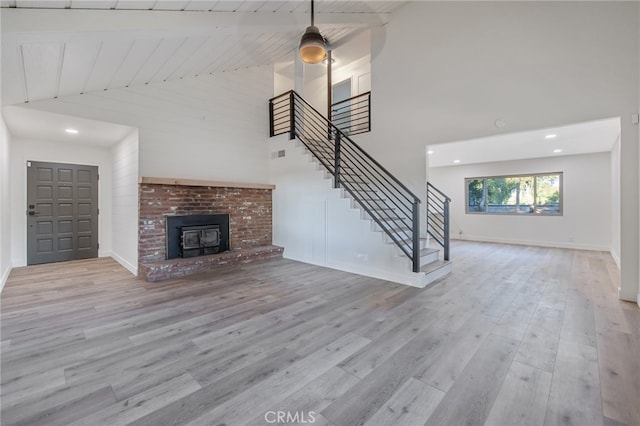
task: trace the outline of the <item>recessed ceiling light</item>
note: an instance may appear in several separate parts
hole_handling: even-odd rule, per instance
[[[434,153],[434,151],[430,150],[426,153],[428,153],[430,155]]]
[[[78,134],[79,132],[78,130],[70,128],[66,128],[68,129],[65,129],[65,132],[72,134]]]
[[[457,163],[456,164],[461,162],[459,161],[461,160],[454,160],[453,163]]]
[[[555,134],[549,134],[545,136],[545,139],[553,139],[557,137],[557,135]]]
[[[554,153],[558,153],[562,152],[562,149],[554,149],[553,151]]]

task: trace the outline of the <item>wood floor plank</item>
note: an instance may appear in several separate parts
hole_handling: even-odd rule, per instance
[[[203,349],[209,349],[230,344],[242,339],[247,336],[256,335],[276,325],[284,323],[293,319],[293,314],[303,310],[326,304],[325,300],[319,297],[313,297],[275,310],[264,315],[260,315],[239,324],[233,324],[221,329],[214,330],[209,333],[193,339],[193,342]]]
[[[474,355],[483,342],[493,330],[496,319],[483,314],[477,314],[469,319],[464,326],[448,337],[438,350],[439,355],[414,373],[414,377],[432,386],[445,392],[449,390],[465,367]]]
[[[554,370],[558,344],[562,327],[564,312],[553,308],[539,307],[536,312],[519,347],[516,360],[525,364],[551,372]]]
[[[443,341],[443,335],[431,325],[424,330],[417,334],[414,339],[401,348],[357,384],[348,391],[349,399],[339,399],[320,413],[329,421],[339,425],[361,425],[368,421],[397,390],[405,380],[411,376],[415,370],[427,362]]]
[[[156,346],[152,348],[147,346],[138,346],[129,350],[124,350],[112,355],[104,356],[100,356],[95,359],[90,359],[85,362],[78,363],[64,370],[67,383],[81,383],[85,381],[90,377],[96,377],[101,376],[107,378],[112,375],[125,375],[132,374],[146,370],[152,370],[160,366],[165,365],[176,359],[194,354],[199,350],[195,344],[191,343],[187,345],[177,346]]]
[[[310,382],[294,393],[285,399],[277,403],[271,411],[298,414],[298,420],[302,418],[308,419],[312,416],[317,419],[321,417],[320,412],[337,399],[344,396],[350,388],[360,381],[359,379],[338,367],[334,367],[316,379]],[[248,422],[249,425],[265,425],[265,413]],[[300,421],[296,421],[292,420],[280,423],[286,425],[298,425]],[[267,419],[269,420],[274,416],[270,414]]]
[[[66,384],[64,369],[58,368],[40,372],[33,373],[31,374],[27,373],[21,376],[13,377],[8,377],[4,376],[1,388],[1,397],[4,403],[10,404],[21,399],[25,396],[38,391],[54,388]]]
[[[113,425],[123,425],[128,424],[142,417],[147,414],[160,409],[172,402],[180,399],[200,389],[200,385],[187,372],[173,379],[167,381],[155,387],[140,393],[130,398],[123,400],[71,423],[69,426],[98,425],[110,426]]]
[[[591,346],[561,341],[558,349],[557,364],[554,372],[546,415],[545,424],[550,425],[568,424],[573,425],[601,425],[603,421],[602,403],[601,398],[597,354],[596,349]]]
[[[595,320],[593,306],[590,294],[584,294],[582,290],[569,289],[566,300],[562,325],[561,340],[568,342],[574,342],[595,347],[596,343],[596,335]]]
[[[443,397],[445,393],[413,378],[409,378],[398,390],[365,424],[369,426],[419,425],[424,424],[431,415]]]
[[[640,401],[638,397],[640,393],[640,346],[632,334],[622,333],[618,331],[609,330],[605,332],[599,332],[597,336],[599,347],[606,347],[611,349],[598,355],[599,372],[603,409],[603,415],[627,425],[640,425]]]
[[[306,384],[325,373],[340,362],[368,344],[369,340],[353,334],[349,333],[331,344],[292,364],[285,371],[281,371],[253,386],[246,391],[200,416],[187,424],[191,426],[215,424],[243,424],[252,420],[255,412],[265,412],[274,408],[279,402],[296,392]],[[252,407],[252,413],[246,410],[247,405]]]
[[[110,387],[108,386],[99,389],[88,394],[83,395],[75,399],[45,410],[38,407],[35,410],[33,406],[26,408],[22,414],[24,417],[20,420],[8,424],[36,426],[66,425],[109,406],[113,405],[116,401],[115,397]]]
[[[12,402],[2,399],[2,407],[1,420],[3,425],[8,424],[17,424],[39,412],[48,412],[58,407],[66,406],[70,403],[78,400],[85,396],[102,390],[109,385],[105,383],[89,383],[80,385],[63,385],[51,388],[44,387],[41,389]]]
[[[485,303],[481,311],[484,315],[496,318],[497,321],[504,315],[509,307],[513,302],[518,292],[510,285],[504,285],[499,293],[493,295],[488,303]]]
[[[283,350],[278,353],[266,357],[256,362],[249,368],[238,371],[204,387],[174,402],[146,415],[130,424],[138,426],[147,425],[177,425],[184,424],[198,417],[203,413],[208,411],[211,406],[217,406],[240,394],[265,379],[285,368],[300,357],[287,350]]]
[[[469,425],[484,424],[487,419],[517,350],[517,342],[503,337],[491,334],[484,341],[471,360],[460,374],[455,383],[442,399],[432,415],[431,415],[425,425]]]
[[[420,310],[406,320],[373,341],[354,355],[340,364],[339,366],[350,373],[360,378],[364,378],[378,366],[389,358],[398,350],[410,341],[419,333],[431,324],[435,318],[434,312],[426,310]]]
[[[277,352],[281,349],[288,349],[284,343],[289,341],[319,326],[315,323],[284,324],[275,330],[276,334],[270,334],[262,340],[262,336],[257,336],[253,339],[246,341],[246,345],[236,345],[223,350],[203,349],[186,362],[186,368],[204,385],[213,383],[230,374],[250,367],[255,361],[262,360],[265,356]],[[287,332],[280,333],[285,328]]]
[[[494,333],[510,339],[521,341],[524,337],[531,320],[533,317],[542,297],[542,289],[534,287],[524,289],[517,294],[512,303],[498,321],[492,331]]]
[[[431,310],[426,306],[425,299],[419,296],[423,293],[418,293],[417,295],[406,301],[386,311],[378,313],[371,317],[371,320],[357,330],[358,334],[373,341],[406,320],[417,311],[423,309]]]
[[[640,403],[640,310],[637,305],[618,301],[619,272],[609,253],[575,250],[455,241],[452,246],[454,273],[423,290],[284,259],[249,264],[157,283],[141,281],[109,258],[13,269],[0,296],[0,400],[2,425],[139,425],[192,424],[264,425],[267,410],[293,413],[288,423],[300,423],[302,413],[315,412],[315,425],[340,426],[390,424],[541,424],[577,424],[638,425]]]
[[[486,426],[501,426],[509,424],[517,424],[523,426],[535,426],[544,424],[546,409],[550,391],[552,376],[549,372],[514,361],[511,366],[494,404],[485,423]]]

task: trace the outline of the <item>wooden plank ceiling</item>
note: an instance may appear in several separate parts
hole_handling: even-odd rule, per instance
[[[123,0],[1,0],[2,32],[2,61],[3,105],[55,98],[103,90],[154,83],[288,61],[292,60],[300,37],[309,21],[310,1],[299,1]],[[316,24],[334,47],[362,30],[387,22],[391,13],[405,2],[401,1],[316,1]]]

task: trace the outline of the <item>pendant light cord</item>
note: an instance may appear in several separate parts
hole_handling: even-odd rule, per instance
[[[311,26],[314,26],[314,0],[311,0]]]

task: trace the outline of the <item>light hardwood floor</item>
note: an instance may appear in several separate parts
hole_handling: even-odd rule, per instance
[[[640,311],[636,305],[616,300],[617,270],[607,253],[504,245],[459,242],[453,245],[454,273],[426,289],[416,289],[285,259],[154,284],[135,279],[110,258],[14,269],[1,295],[1,419],[3,425],[257,425],[290,423],[324,425],[640,425]]]

